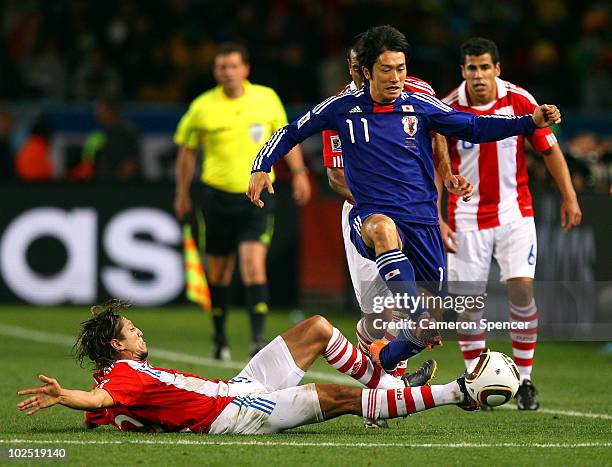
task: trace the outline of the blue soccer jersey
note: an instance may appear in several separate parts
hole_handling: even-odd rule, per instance
[[[381,105],[373,101],[367,87],[331,97],[314,107],[299,119],[278,130],[258,153],[251,170],[269,172],[273,164],[306,138],[325,129],[337,130],[342,143],[346,181],[356,202],[356,212],[362,220],[375,213],[380,213],[400,221],[424,224],[437,224],[437,192],[434,182],[434,170],[432,154],[431,132],[435,131],[444,135],[475,143],[499,140],[518,134],[529,135],[537,128],[530,115],[519,117],[503,115],[490,115],[480,116],[459,112],[432,96],[421,93],[402,92],[393,104]]]

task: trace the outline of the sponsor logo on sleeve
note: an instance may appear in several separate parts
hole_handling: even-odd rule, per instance
[[[299,119],[297,123],[298,129],[300,129],[304,124],[308,122],[311,116],[311,112],[309,111],[303,116]]]

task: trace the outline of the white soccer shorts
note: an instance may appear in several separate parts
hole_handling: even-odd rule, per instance
[[[343,206],[342,215],[342,224],[343,238],[346,256],[351,279],[357,301],[361,309],[364,314],[370,314],[375,312],[373,306],[375,297],[385,297],[391,295],[389,290],[380,275],[375,262],[365,258],[359,253],[351,241],[350,236],[351,227],[349,221],[349,214],[353,206],[349,203],[345,201]]]
[[[491,259],[495,258],[501,268],[500,281],[504,282],[511,278],[526,277],[534,278],[537,258],[537,240],[535,224],[533,217],[524,217],[512,223],[488,229],[456,232],[458,242],[456,254],[447,254],[447,265],[450,293],[461,294],[479,295],[485,292],[490,269]]]
[[[248,396],[238,396],[226,407],[211,425],[209,434],[269,434],[304,425],[324,421],[314,383],[300,386],[292,387],[276,391]]]
[[[273,433],[298,426],[323,421],[323,417],[314,384],[298,386],[305,373],[295,363],[285,342],[281,336],[276,337],[250,360],[242,371],[230,381],[230,395],[236,397],[221,413],[211,425],[210,434],[234,433],[239,434],[256,434]]]

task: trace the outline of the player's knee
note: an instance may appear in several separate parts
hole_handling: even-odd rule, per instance
[[[528,306],[531,302],[533,298],[533,283],[531,279],[516,278],[508,280],[507,284],[508,288],[508,295],[511,302],[517,306]]]
[[[320,341],[325,344],[331,339],[333,330],[333,326],[327,319],[320,315],[316,315],[311,317],[307,320],[308,322],[309,330],[313,332],[314,338]]]
[[[393,220],[386,216],[377,214],[369,217],[364,224],[363,228],[365,235],[374,245],[389,249],[398,247],[397,232],[396,226]]]

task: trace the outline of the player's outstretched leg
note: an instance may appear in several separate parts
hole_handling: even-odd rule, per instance
[[[459,405],[465,402],[466,396],[463,392],[458,381],[454,381],[444,385],[425,386],[391,389],[366,389],[360,390],[336,385],[316,385],[322,412],[326,420],[346,413],[351,413],[364,416],[373,419],[387,419],[399,417],[445,405]]]
[[[460,379],[444,385],[391,389],[362,389],[348,386],[331,384],[311,384],[288,388],[266,394],[256,395],[263,401],[246,401],[241,408],[230,407],[230,412],[236,416],[222,418],[211,427],[211,433],[230,433],[251,434],[274,433],[303,425],[325,421],[346,414],[360,415],[376,420],[403,417],[418,412],[445,405],[458,405],[461,409],[471,402],[461,386]],[[262,419],[262,409],[266,409],[268,416]],[[231,425],[226,421],[231,419]]]

